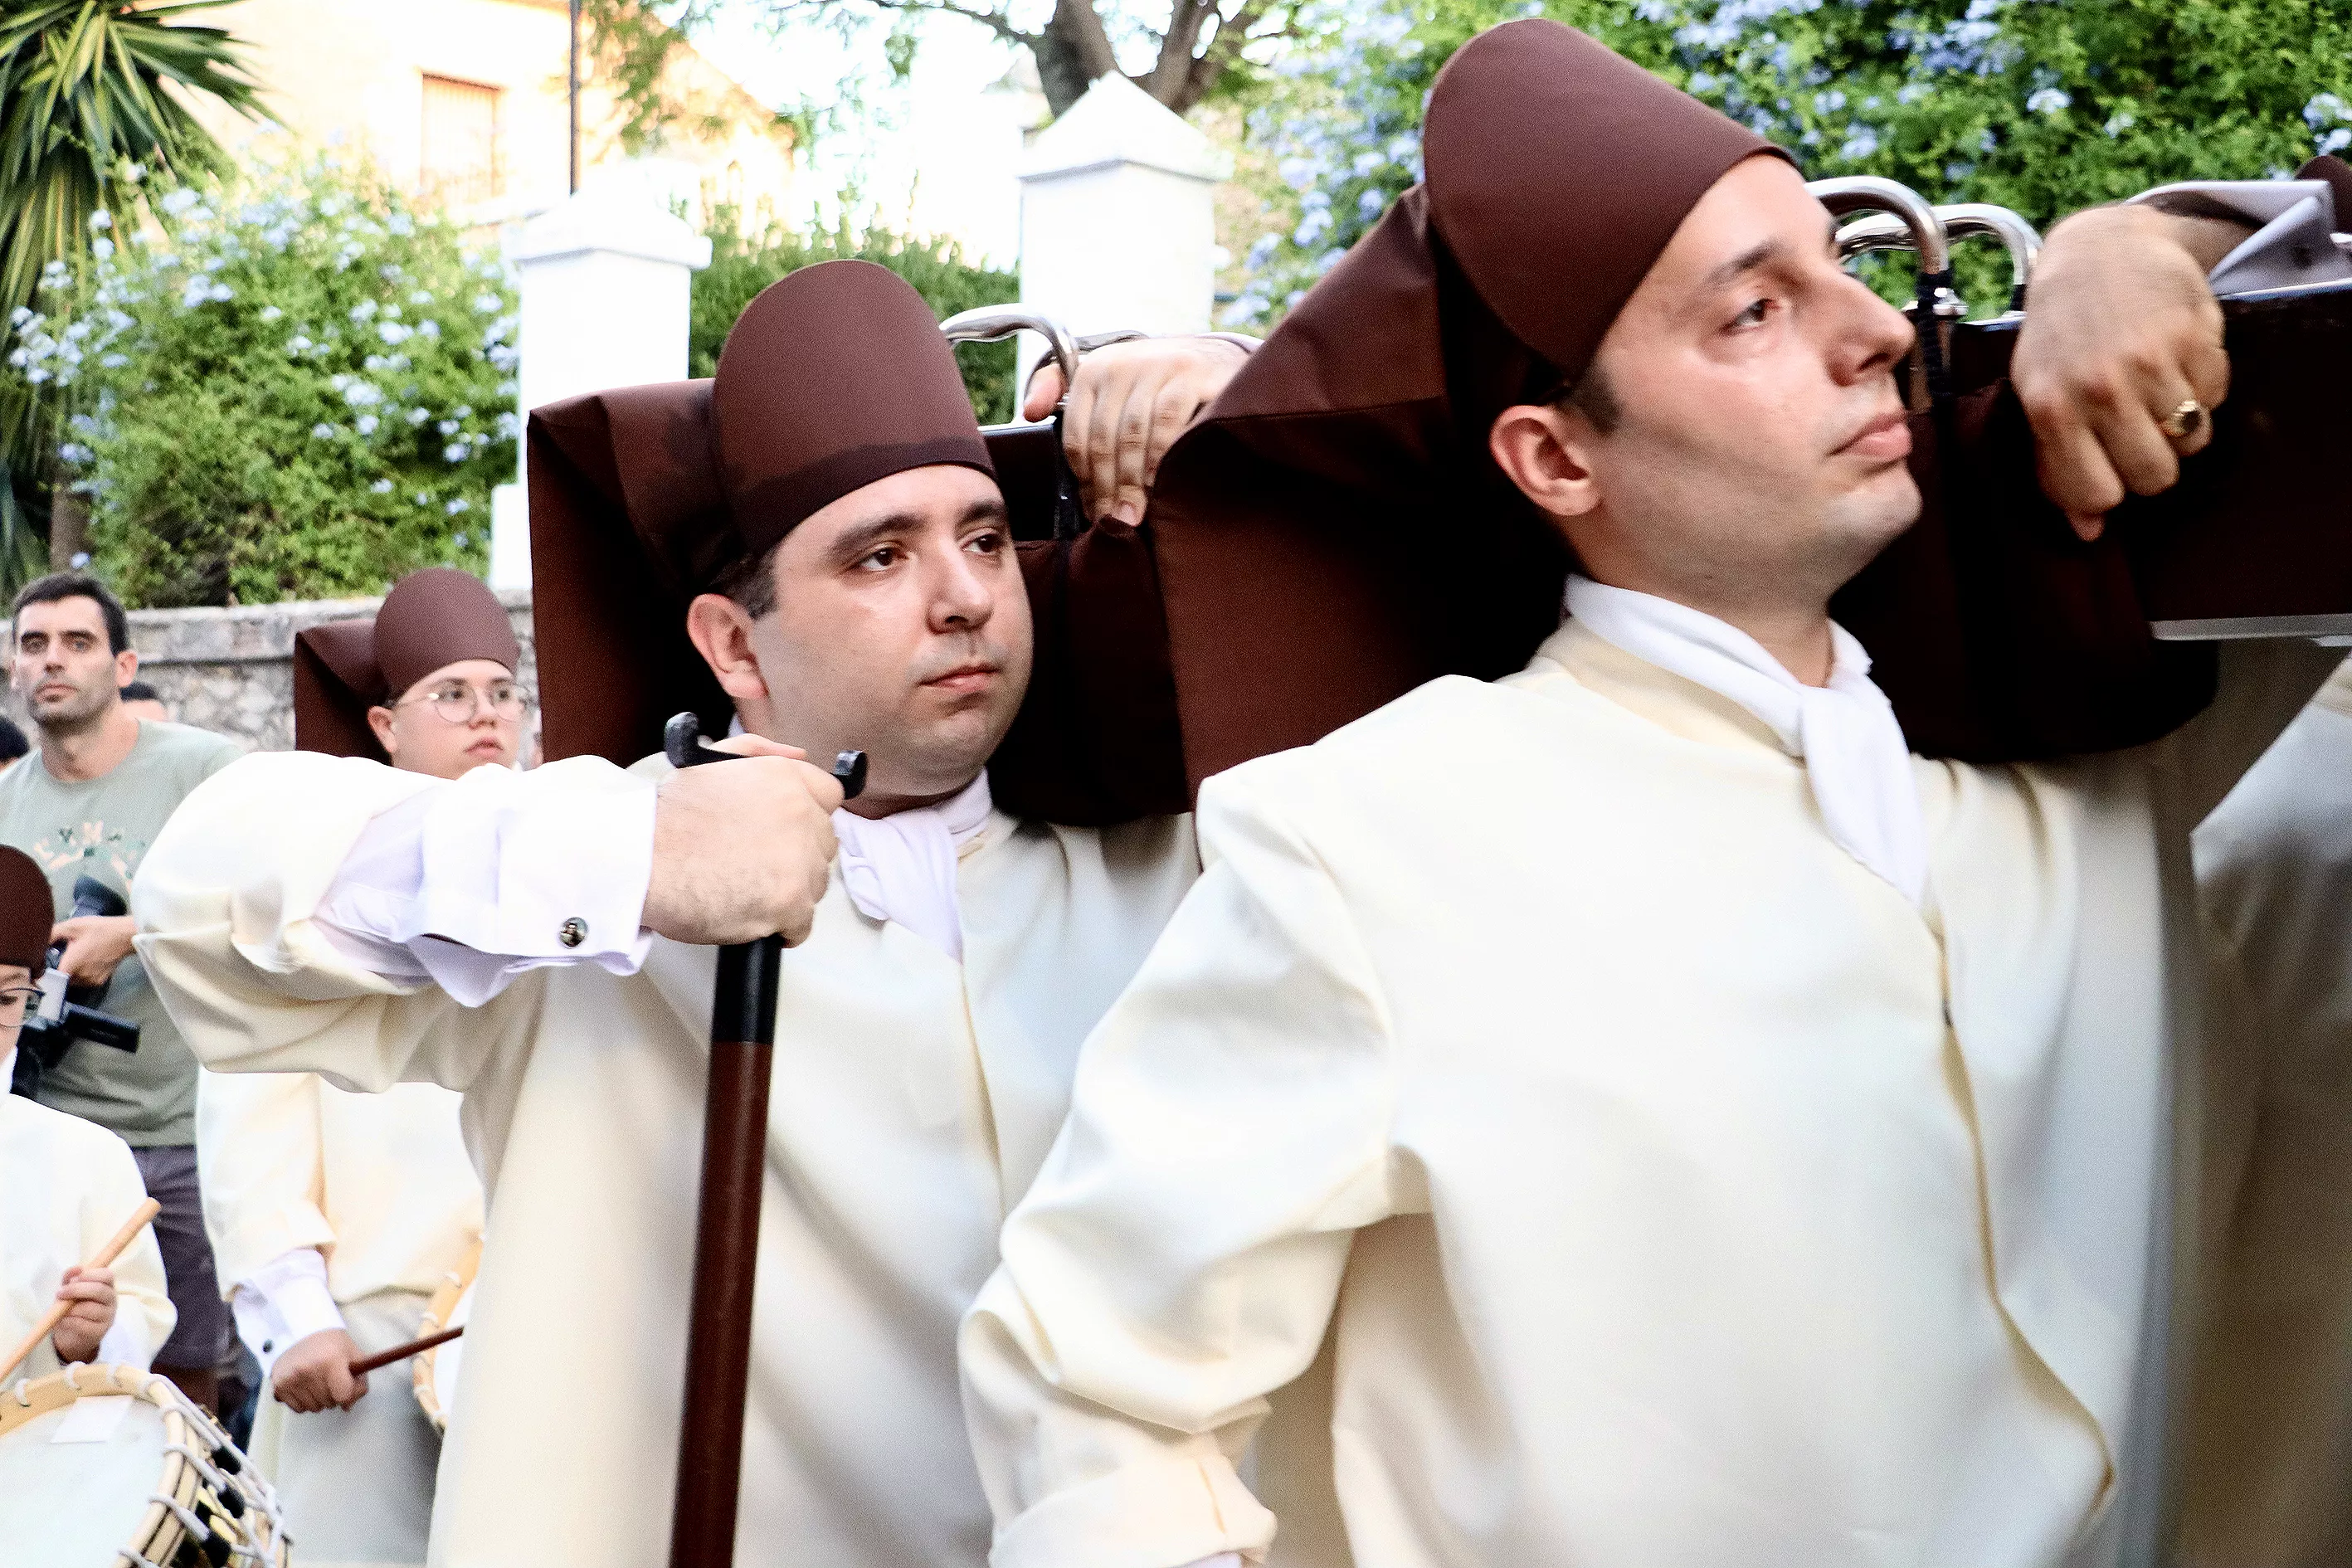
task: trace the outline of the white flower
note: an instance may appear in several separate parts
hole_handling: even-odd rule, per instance
[[[129,363],[128,357],[117,352],[102,356],[100,362],[101,367],[108,369],[121,369]]]
[[[471,449],[465,442],[454,442],[446,447],[444,454],[446,461],[453,466],[466,461],[471,454]]]
[[[454,542],[458,548],[463,549],[467,547],[469,542],[468,534],[461,531],[455,535]]]
[[[427,318],[415,329],[417,334],[434,341],[438,341],[441,335],[441,330],[437,321]]]
[[[358,434],[364,437],[373,435],[378,426],[379,421],[376,416],[371,414],[360,416],[355,422],[354,426]]]
[[[503,308],[503,300],[496,294],[486,291],[477,296],[472,302],[472,308],[478,314],[496,314]]]
[[[94,231],[101,231],[111,227],[113,220],[110,212],[102,207],[90,213],[88,222],[89,228]]]
[[[313,345],[310,339],[298,331],[296,335],[289,341],[288,347],[289,354],[299,355],[310,350]]]
[[[356,323],[364,323],[373,319],[378,314],[379,307],[373,300],[363,300],[352,308],[349,313],[349,319]]]
[[[331,424],[321,422],[311,428],[310,435],[317,439],[327,439],[331,438],[338,434],[337,427]]]
[[[373,407],[383,401],[383,395],[381,389],[367,382],[354,380],[341,389],[347,405],[356,408]]]
[[[273,323],[281,319],[284,313],[280,308],[271,304],[264,308],[259,313],[258,320],[264,323]]]
[[[94,459],[94,454],[90,448],[79,443],[68,442],[58,447],[58,456],[66,463],[76,466],[87,465]]]
[[[411,329],[396,321],[386,321],[378,324],[377,332],[382,342],[388,346],[396,345],[405,341],[413,334]]]
[[[430,505],[432,497],[427,492],[420,491],[415,494],[413,499],[415,504],[421,507]]]
[[[183,185],[173,189],[165,195],[158,204],[162,211],[167,216],[175,217],[184,213],[196,205],[199,199],[195,192]]]
[[[2054,115],[2071,105],[2071,94],[2059,88],[2050,87],[2036,91],[2027,99],[2026,107],[2030,111],[2048,116]]]
[[[380,495],[388,494],[394,489],[394,481],[387,477],[374,481],[370,487],[372,493]]]
[[[457,435],[461,427],[460,422],[453,418],[441,421],[436,426],[437,431],[446,437]]]
[[[408,422],[412,426],[423,425],[430,416],[429,412],[422,406],[410,409],[408,416]]]
[[[434,296],[427,290],[420,289],[410,294],[407,302],[412,305],[420,306],[426,306],[434,303]]]
[[[447,515],[456,516],[470,510],[470,502],[463,497],[447,501],[445,510]]]

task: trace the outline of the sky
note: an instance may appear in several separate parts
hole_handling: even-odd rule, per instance
[[[798,21],[779,37],[756,21],[757,5],[738,3],[723,9],[710,28],[695,39],[698,47],[761,100],[781,109],[807,100],[822,107],[839,103],[845,81],[856,82],[865,111],[820,137],[803,165],[803,192],[833,214],[832,195],[854,181],[869,209],[895,228],[955,236],[978,258],[1010,266],[1019,249],[1018,184],[1013,174],[1021,153],[1021,121],[1043,101],[992,89],[1014,67],[1018,52],[975,24],[937,15],[919,19],[914,68],[907,85],[893,83],[882,53],[887,23],[870,24],[853,47],[828,26]]]

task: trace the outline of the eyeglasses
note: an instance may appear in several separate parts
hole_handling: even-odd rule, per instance
[[[453,725],[471,722],[486,702],[490,712],[500,721],[518,722],[531,710],[532,700],[513,681],[498,682],[482,691],[462,682],[451,681],[436,688],[423,696],[391,704],[394,708],[423,702],[429,705],[439,719]]]
[[[38,1005],[43,994],[39,988],[21,987],[0,991],[0,1028],[21,1026],[29,1009]]]

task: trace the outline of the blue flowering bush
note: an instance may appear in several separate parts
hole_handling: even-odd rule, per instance
[[[364,174],[318,163],[297,170],[257,170],[233,189],[175,189],[155,205],[165,231],[119,236],[108,212],[94,215],[96,262],[80,284],[53,268],[36,302],[9,323],[7,366],[69,410],[61,457],[89,511],[92,562],[133,605],[236,605],[381,592],[400,574],[426,564],[486,565],[491,488],[516,476],[516,297],[499,261]]]
[[[2066,213],[2176,179],[2282,177],[2315,153],[2352,149],[2352,6],[2334,0],[1312,0],[1300,10],[1299,44],[1270,71],[1249,116],[1249,140],[1269,152],[1268,228],[1249,254],[1247,283],[1227,312],[1234,325],[1269,325],[1420,175],[1420,125],[1428,90],[1444,59],[1477,30],[1517,16],[1545,15],[1580,27],[1795,153],[1811,176],[1872,173],[1897,179],[1940,201],[1983,200],[2015,208],[2044,229]],[[2005,263],[1971,249],[1962,279],[1979,307],[1997,308],[2007,291]]]

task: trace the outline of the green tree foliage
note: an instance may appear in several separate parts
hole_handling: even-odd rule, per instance
[[[0,10],[0,321],[32,303],[43,275],[60,266],[76,273],[89,259],[89,216],[100,208],[131,218],[149,216],[145,194],[173,176],[217,172],[226,163],[219,146],[191,114],[182,93],[208,93],[243,114],[257,114],[257,86],[244,72],[232,40],[219,28],[185,25],[186,16],[228,0],[190,0],[139,6],[103,0],[9,0]],[[44,547],[33,523],[47,517],[52,447],[64,410],[17,378],[0,376],[0,591],[9,591],[44,565]]]
[[[468,253],[457,232],[368,177],[320,164],[288,174],[262,170],[238,186],[200,194],[184,186],[157,202],[171,233],[140,241],[98,209],[95,264],[80,283],[54,268],[37,310],[19,319],[10,363],[33,387],[65,390],[75,406],[62,456],[90,510],[93,561],[131,603],[153,606],[257,603],[381,592],[397,576],[425,564],[486,565],[490,489],[516,473],[515,298],[499,262]]]
[[[968,262],[956,241],[901,236],[878,226],[854,228],[845,220],[835,227],[793,230],[764,211],[754,216],[734,206],[719,205],[708,226],[714,250],[710,266],[695,275],[691,287],[689,374],[712,375],[726,338],[742,310],[761,289],[801,267],[829,259],[858,258],[881,264],[907,279],[940,319],[974,307],[1006,303],[1018,299],[1018,275]],[[956,352],[976,413],[984,425],[1013,418],[1014,347],[1005,343],[959,345]]]
[[[1938,201],[1976,200],[2008,205],[2045,228],[2068,212],[2176,179],[2280,176],[2314,153],[2352,145],[2352,9],[2334,0],[1349,0],[1304,14],[1309,42],[1287,59],[1253,113],[1253,137],[1272,150],[1278,175],[1266,194],[1276,227],[1257,244],[1235,319],[1263,321],[1276,317],[1420,175],[1420,115],[1439,67],[1472,34],[1511,16],[1543,14],[1579,26],[1793,151],[1812,176],[1868,173],[1895,178]],[[1998,300],[1995,266],[1984,260],[1972,298]]]

